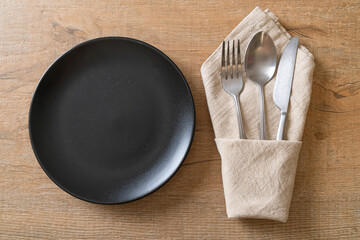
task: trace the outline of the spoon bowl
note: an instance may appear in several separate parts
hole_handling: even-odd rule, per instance
[[[275,46],[273,41],[269,35],[265,32],[261,31],[254,35],[247,48],[245,58],[245,70],[247,77],[259,86],[260,96],[260,110],[261,114],[260,123],[260,139],[265,139],[266,130],[265,129],[265,119],[264,96],[264,92],[263,88],[266,83],[271,80],[275,72],[277,64],[277,55]]]
[[[267,33],[263,32],[257,32],[252,39],[248,45],[245,57],[245,70],[248,77],[250,79],[254,82],[260,85],[265,85],[272,78],[274,74],[276,69],[277,59],[276,49],[274,44],[271,38]]]

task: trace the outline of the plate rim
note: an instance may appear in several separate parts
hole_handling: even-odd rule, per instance
[[[106,37],[101,37],[88,40],[80,43],[72,47],[63,53],[54,60],[48,67],[44,72],[40,78],[36,86],[32,95],[29,109],[28,118],[28,125],[29,137],[33,152],[38,162],[42,169],[49,178],[61,189],[72,196],[81,200],[92,203],[104,205],[112,205],[123,204],[135,201],[146,197],[150,195],[155,192],[161,188],[172,179],[179,169],[183,164],[189,153],[194,139],[196,123],[196,112],[195,108],[194,99],[189,85],[185,77],[177,65],[163,52],[150,44],[140,40],[133,38],[118,36],[108,36]],[[46,169],[40,158],[36,149],[33,137],[32,128],[32,111],[34,107],[34,99],[38,91],[39,87],[44,80],[48,72],[64,57],[70,54],[77,49],[83,46],[90,44],[94,42],[106,41],[107,40],[117,40],[133,42],[142,45],[151,49],[164,58],[170,63],[179,74],[185,84],[187,90],[189,94],[192,107],[193,120],[191,124],[192,126],[190,140],[184,155],[175,170],[160,184],[155,188],[137,197],[124,201],[119,201],[109,202],[99,201],[87,198],[79,195],[67,189],[50,174]]]

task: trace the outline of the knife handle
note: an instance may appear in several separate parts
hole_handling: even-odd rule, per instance
[[[283,135],[285,123],[286,115],[288,113],[284,112],[281,112],[280,121],[277,134],[276,140],[283,140]]]

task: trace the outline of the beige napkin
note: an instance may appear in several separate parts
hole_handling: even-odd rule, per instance
[[[240,97],[245,134],[248,140],[239,140],[235,106],[230,95],[223,90],[220,79],[220,71],[221,47],[220,45],[201,67],[201,72],[211,118],[215,134],[217,147],[222,159],[222,174],[227,213],[228,217],[255,218],[269,219],[286,222],[288,215],[292,194],[298,158],[301,146],[301,140],[310,99],[312,83],[312,76],[315,64],[311,53],[305,47],[300,46],[298,51],[292,90],[284,134],[286,141],[264,140],[257,140],[259,136],[259,94],[257,86],[246,78],[243,92]],[[291,37],[287,31],[280,25],[276,16],[267,10],[263,11],[257,6],[224,40],[241,39],[242,62],[244,58],[246,47],[254,34],[259,31],[265,31],[271,36],[276,46],[279,59],[282,52]],[[280,112],[273,102],[272,94],[275,77],[265,87],[266,129],[266,139],[275,139],[280,117]]]

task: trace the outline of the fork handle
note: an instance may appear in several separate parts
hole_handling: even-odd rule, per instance
[[[239,96],[235,95],[232,95],[235,102],[236,109],[237,113],[238,125],[239,131],[239,135],[240,139],[244,139],[246,138],[245,135],[243,126],[242,119],[241,111],[239,101]]]

